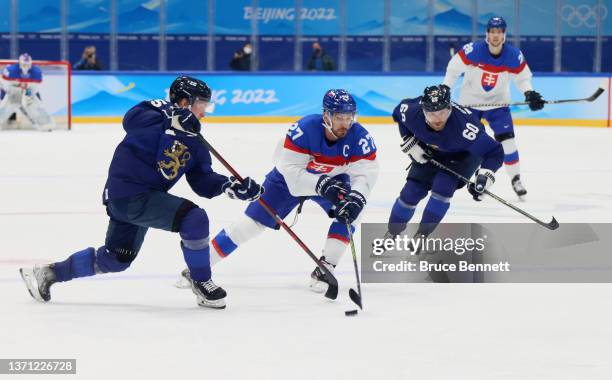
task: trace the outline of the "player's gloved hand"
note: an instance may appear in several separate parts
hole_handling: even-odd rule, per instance
[[[26,88],[24,93],[25,95],[25,96],[29,97],[33,96],[32,90],[30,88]]]
[[[242,182],[232,176],[222,185],[222,190],[229,198],[242,200],[251,202],[259,199],[264,192],[264,188],[249,177],[244,178]]]
[[[171,127],[179,131],[194,134],[200,133],[201,126],[200,122],[194,114],[187,108],[176,107],[172,109],[172,116]]]
[[[334,205],[338,205],[342,197],[341,195],[347,194],[350,192],[350,188],[347,184],[342,181],[336,179],[324,174],[325,175],[321,175],[316,185],[316,193],[329,201]]]
[[[418,143],[419,143],[418,139],[414,135],[405,139],[400,146],[402,151],[410,157],[414,161],[420,164],[424,164],[428,162],[431,157],[427,153]]]
[[[336,207],[334,211],[335,216],[337,220],[344,224],[351,224],[356,220],[366,204],[366,200],[364,196],[360,193],[352,189],[339,203]]]
[[[535,91],[531,90],[524,93],[525,97],[525,101],[529,103],[529,108],[533,111],[541,110],[544,106],[545,102],[540,93],[539,93]]]
[[[488,169],[482,169],[482,168],[477,171],[475,180],[473,184],[468,185],[468,190],[473,197],[473,199],[477,201],[481,201],[484,195],[484,191],[491,187],[495,181],[495,177],[494,172]]]

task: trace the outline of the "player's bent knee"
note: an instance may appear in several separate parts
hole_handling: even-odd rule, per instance
[[[206,212],[203,209],[199,208],[192,208],[185,214],[180,223],[179,232],[183,241],[199,240],[201,239],[208,238],[209,234],[209,220]]]
[[[96,251],[95,268],[96,273],[107,273],[120,272],[126,270],[136,258],[138,250],[126,248],[107,248],[106,246],[102,246]]]
[[[199,208],[196,204],[188,200],[184,200],[184,201],[176,212],[173,222],[172,227],[172,232],[179,232],[184,218],[189,214],[191,210]]]

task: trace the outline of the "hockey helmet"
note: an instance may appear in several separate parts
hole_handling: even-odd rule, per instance
[[[332,113],[356,113],[357,109],[356,103],[354,99],[351,94],[347,91],[343,89],[331,89],[326,92],[323,99],[323,110]]]
[[[450,108],[451,106],[451,96],[449,87],[445,85],[438,85],[434,86],[429,86],[424,89],[424,92],[420,102],[422,106],[422,109],[426,112],[434,112]]]
[[[189,104],[193,104],[197,100],[209,102],[213,93],[206,83],[196,78],[185,76],[178,76],[173,82],[170,87],[169,96],[171,103],[176,104],[182,99],[189,99]]]

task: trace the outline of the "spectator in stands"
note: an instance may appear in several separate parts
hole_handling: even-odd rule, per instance
[[[102,70],[101,64],[96,55],[96,46],[87,46],[84,50],[81,59],[76,63],[75,63],[73,68],[76,70]]]
[[[250,71],[251,67],[251,62],[252,46],[250,42],[247,42],[245,45],[235,52],[233,57],[229,64],[232,70],[241,71]]]
[[[336,67],[335,63],[332,57],[326,53],[318,42],[314,42],[312,45],[312,54],[307,64],[307,69],[311,71],[335,71]]]

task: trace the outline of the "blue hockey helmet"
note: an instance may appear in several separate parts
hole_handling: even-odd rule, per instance
[[[501,30],[505,33],[507,26],[506,22],[502,17],[498,16],[493,16],[495,17],[491,17],[487,23],[486,27],[487,33],[490,29],[495,28],[503,29]]]
[[[356,103],[354,99],[351,94],[347,91],[343,89],[331,89],[326,92],[323,98],[323,110],[332,113],[356,113],[357,109]]]
[[[176,104],[182,99],[188,99],[190,104],[192,104],[197,100],[209,102],[213,93],[206,83],[196,78],[185,76],[178,76],[173,82],[170,87],[169,96],[171,103]]]
[[[420,102],[423,110],[427,112],[434,112],[439,111],[443,109],[447,109],[451,107],[451,96],[449,86],[443,85],[429,86],[424,89],[424,92]]]

